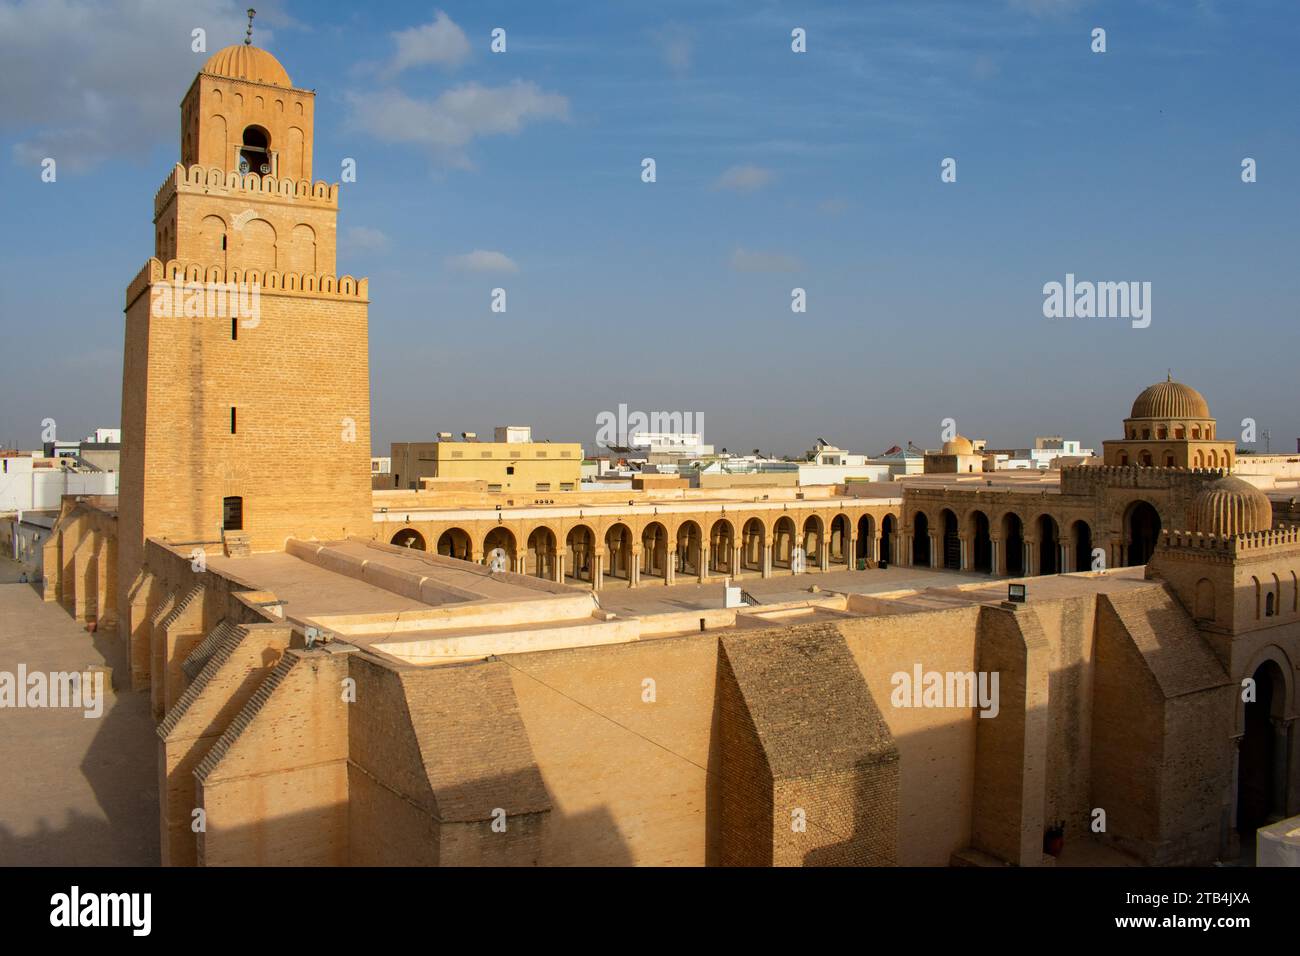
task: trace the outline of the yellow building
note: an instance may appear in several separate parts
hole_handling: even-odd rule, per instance
[[[583,450],[579,443],[535,442],[531,440],[531,429],[519,426],[505,426],[496,429],[495,442],[481,442],[474,433],[463,433],[462,441],[455,441],[449,433],[440,433],[436,442],[391,443],[391,456],[396,488],[420,490],[423,479],[439,479],[445,481],[484,481],[489,492],[548,492],[575,491],[580,487]]]

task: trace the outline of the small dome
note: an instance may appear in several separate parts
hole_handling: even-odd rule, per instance
[[[1189,386],[1169,379],[1155,384],[1144,390],[1134,401],[1130,417],[1137,419],[1207,419],[1211,418],[1207,402],[1201,394]]]
[[[1240,478],[1225,477],[1208,484],[1197,496],[1192,507],[1197,531],[1218,536],[1228,536],[1268,530],[1272,527],[1272,504],[1261,490]]]
[[[958,435],[952,440],[944,443],[942,452],[946,455],[970,455],[974,454],[974,448],[972,442],[963,436]]]
[[[226,77],[290,88],[292,83],[286,70],[274,56],[265,50],[246,44],[237,44],[222,49],[212,55],[202,68],[201,72]]]

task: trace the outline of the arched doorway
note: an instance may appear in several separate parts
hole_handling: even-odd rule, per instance
[[[1087,522],[1078,519],[1073,525],[1074,553],[1074,571],[1079,572],[1092,570],[1092,553],[1093,547],[1091,529]]]
[[[571,529],[566,536],[566,574],[579,582],[594,583],[595,536],[591,528],[584,525],[578,525]]]
[[[1162,526],[1160,517],[1154,506],[1142,499],[1129,505],[1125,519],[1126,567],[1145,566],[1154,552]]]
[[[483,549],[484,561],[490,564],[493,560],[492,556],[498,551],[504,552],[506,559],[505,570],[514,571],[516,559],[516,542],[514,534],[504,527],[495,527],[485,537]]]
[[[1038,554],[1039,560],[1039,575],[1050,575],[1060,573],[1059,558],[1059,535],[1057,523],[1049,514],[1042,514],[1037,521]]]
[[[859,519],[857,528],[856,559],[865,566],[865,562],[872,558],[871,550],[874,537],[874,521],[871,515],[862,515]]]
[[[699,573],[701,549],[701,533],[699,525],[693,521],[686,521],[677,528],[677,573],[687,575],[695,575]]]
[[[763,571],[763,556],[765,540],[765,529],[761,520],[757,518],[751,518],[745,522],[742,531],[742,568],[746,570]]]
[[[665,578],[667,574],[668,536],[666,527],[658,522],[651,522],[642,532],[641,575]]]
[[[407,528],[399,531],[393,536],[390,543],[399,547],[410,548],[421,551],[425,550],[425,540],[422,534],[415,530]]]
[[[974,527],[972,565],[974,570],[984,573],[992,573],[992,543],[988,516],[983,511],[976,511],[971,515]]]
[[[554,564],[556,549],[556,536],[549,528],[540,527],[533,530],[528,537],[526,556],[531,566],[525,569],[526,573],[530,573],[540,578],[553,579],[555,572]]]
[[[468,534],[460,528],[452,528],[443,532],[438,539],[437,551],[441,555],[467,561],[471,560],[472,546]]]
[[[823,522],[817,515],[812,515],[805,519],[802,535],[802,544],[805,560],[805,565],[810,568],[815,567],[821,569],[822,565]]]
[[[617,523],[608,529],[605,536],[606,564],[605,574],[611,578],[619,578],[631,581],[632,534],[629,528],[621,523]]]
[[[1019,577],[1025,575],[1023,525],[1019,516],[1014,513],[1007,513],[1002,519],[1002,536],[1005,562],[1005,573],[1010,576]]]
[[[892,564],[895,559],[893,546],[896,529],[896,519],[892,514],[888,514],[882,519],[881,526],[880,551],[879,561],[886,565]]]
[[[1287,752],[1284,726],[1280,721],[1285,712],[1285,679],[1276,661],[1267,660],[1254,671],[1255,700],[1244,704],[1243,734],[1239,754],[1237,805],[1237,827],[1243,834],[1251,833],[1259,827],[1284,815],[1287,784]]]
[[[917,512],[914,517],[913,522],[914,531],[913,536],[913,543],[912,565],[917,566],[929,567],[930,563],[930,541],[928,523],[928,517],[922,512]]]
[[[848,566],[851,557],[847,552],[847,545],[851,527],[847,515],[839,514],[832,519],[829,536],[829,563]]]
[[[710,532],[710,572],[721,574],[734,574],[733,564],[734,552],[734,530],[729,520],[719,519],[713,525]]]
[[[270,142],[269,135],[265,128],[255,125],[250,125],[243,130],[242,141],[239,153],[240,157],[239,171],[245,174],[270,175],[273,171],[270,150]]]
[[[795,527],[792,519],[787,516],[783,516],[775,523],[773,535],[773,566],[791,569],[792,556],[795,545]]]
[[[943,568],[951,570],[961,570],[961,545],[958,527],[958,520],[954,512],[949,509],[944,509],[941,513],[941,519],[943,531],[943,542],[942,546]]]

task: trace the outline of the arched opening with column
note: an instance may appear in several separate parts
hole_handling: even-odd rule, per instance
[[[972,549],[971,566],[976,571],[984,573],[992,573],[992,545],[990,525],[988,516],[983,511],[977,510],[971,514],[972,536]]]
[[[594,583],[595,559],[595,535],[592,529],[584,524],[572,527],[566,536],[566,576],[582,582]]]
[[[1243,733],[1239,754],[1237,801],[1237,829],[1248,835],[1262,825],[1285,816],[1288,782],[1288,763],[1287,729],[1283,719],[1288,712],[1286,679],[1276,660],[1266,659],[1252,673],[1255,689],[1255,700],[1243,703]]]
[[[1154,552],[1162,526],[1159,514],[1154,506],[1145,500],[1137,500],[1130,504],[1125,512],[1124,523],[1125,567],[1145,566]]]
[[[864,563],[873,559],[872,548],[874,537],[875,525],[874,518],[868,514],[864,514],[858,519],[857,530],[856,551],[855,556],[858,562]]]
[[[1013,512],[1008,512],[1003,516],[1001,532],[1005,573],[1010,576],[1016,577],[1025,576],[1023,522],[1019,516]]]
[[[666,578],[667,574],[668,548],[668,529],[661,523],[656,521],[647,525],[642,533],[641,572],[643,576]]]
[[[533,530],[528,536],[526,556],[527,562],[525,572],[544,579],[553,579],[555,574],[556,535],[550,528],[542,526]]]
[[[801,545],[804,552],[805,566],[809,568],[815,567],[822,569],[822,548],[824,537],[824,523],[818,515],[810,515],[804,520],[801,538]]]
[[[605,536],[605,576],[631,581],[633,535],[627,525],[617,522],[607,530]]]
[[[891,564],[895,561],[894,546],[894,539],[897,529],[897,518],[892,514],[886,514],[881,521],[880,552],[878,561],[887,564]]]
[[[692,520],[688,520],[679,525],[676,533],[677,549],[677,565],[676,572],[685,575],[695,575],[699,574],[702,545],[702,537],[699,524]]]
[[[396,546],[423,551],[427,549],[423,534],[413,529],[405,528],[398,531],[392,538],[390,543]]]
[[[912,565],[917,566],[929,567],[930,563],[930,549],[929,520],[924,512],[918,512],[914,515],[913,522],[912,555]]]
[[[766,533],[765,528],[761,520],[757,518],[750,518],[745,523],[742,529],[742,569],[762,572],[763,568],[764,554],[764,546],[766,542]]]
[[[498,549],[506,555],[506,570],[513,572],[517,555],[515,535],[507,528],[499,526],[489,531],[485,537],[483,548],[484,561],[490,563],[493,555]]]
[[[736,574],[734,567],[735,534],[732,523],[727,519],[718,519],[713,523],[710,533],[709,569],[711,573],[722,574]]]
[[[1045,513],[1040,515],[1036,523],[1036,534],[1038,542],[1038,573],[1042,575],[1058,574],[1061,570],[1059,559],[1059,532],[1057,522],[1049,515]]]
[[[1093,546],[1091,528],[1087,522],[1081,519],[1075,521],[1072,526],[1072,532],[1074,551],[1074,571],[1079,572],[1092,570],[1092,554]]]
[[[961,547],[958,518],[952,510],[946,508],[941,511],[940,517],[942,533],[942,565],[945,569],[954,570],[961,570]]]
[[[468,534],[460,528],[451,528],[443,532],[439,537],[437,547],[437,553],[441,555],[467,561],[472,560],[472,545]]]
[[[832,565],[841,565],[848,566],[851,559],[847,547],[851,534],[851,524],[847,515],[841,513],[834,516],[830,524],[829,539],[829,556],[828,563]]]
[[[788,515],[784,515],[774,524],[773,537],[773,556],[772,560],[774,567],[791,569],[793,552],[796,545],[796,529],[793,521]]]

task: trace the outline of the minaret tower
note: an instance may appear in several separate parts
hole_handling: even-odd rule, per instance
[[[315,92],[295,87],[277,58],[251,44],[251,12],[248,38],[209,57],[181,102],[181,158],[154,197],[155,253],[127,289],[122,411],[123,443],[119,504],[118,606],[132,644],[133,673],[148,675],[149,538],[159,539],[175,550],[207,556],[282,550],[288,538],[371,537],[367,282],[335,274],[338,185],[312,181]]]

